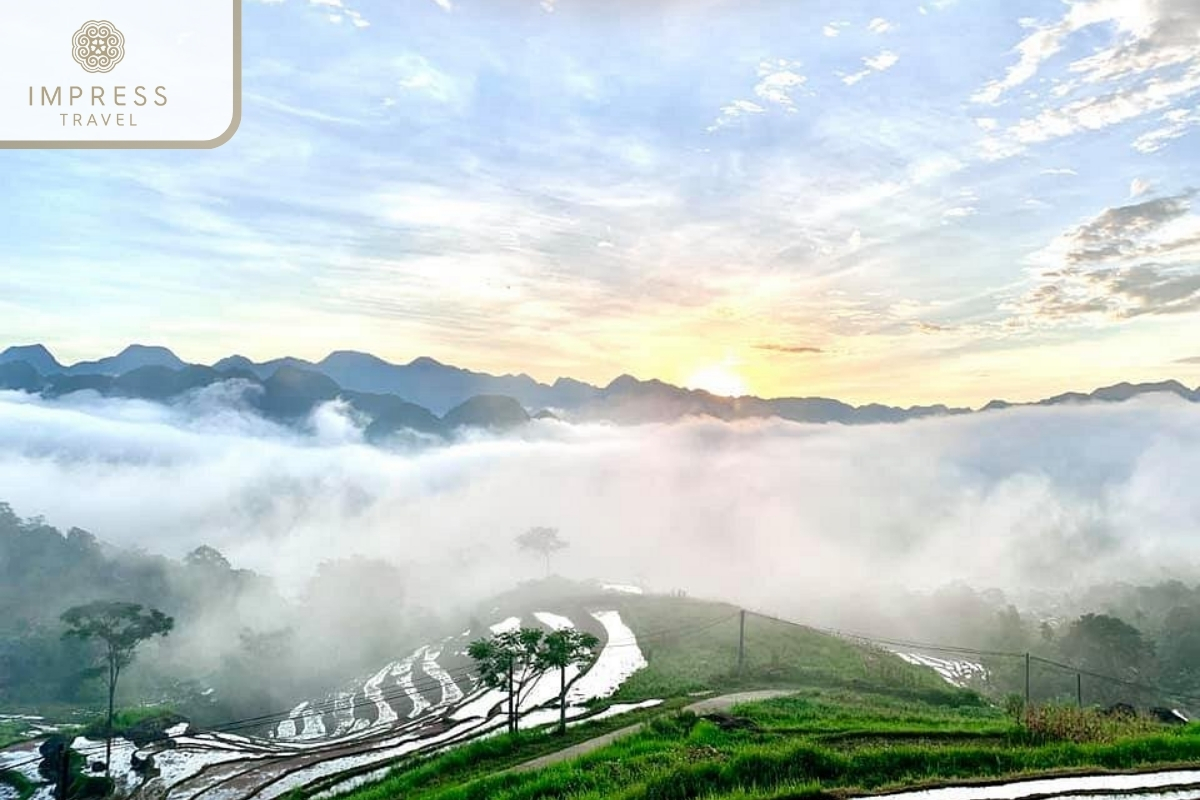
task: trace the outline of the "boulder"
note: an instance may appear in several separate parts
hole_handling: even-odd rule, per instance
[[[1187,724],[1190,720],[1180,710],[1163,707],[1155,707],[1150,709],[1149,713],[1156,720],[1165,724],[1174,725],[1182,725]]]

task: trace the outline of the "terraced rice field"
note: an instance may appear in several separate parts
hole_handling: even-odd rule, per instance
[[[648,703],[604,704],[630,676],[647,665],[636,637],[616,610],[601,608],[566,615],[542,610],[526,618],[508,617],[490,626],[490,630],[470,631],[424,646],[384,666],[354,685],[298,704],[287,717],[266,727],[247,724],[245,731],[191,731],[185,724],[169,731],[164,739],[138,749],[131,741],[114,740],[111,774],[123,795],[148,800],[273,800],[297,788],[329,798],[378,777],[400,758],[439,751],[504,729],[507,693],[480,685],[466,652],[469,642],[482,636],[522,626],[539,626],[550,629],[576,625],[597,635],[603,644],[598,658],[584,671],[570,669],[567,717],[575,723],[646,707]],[[522,700],[520,711],[523,729],[558,721],[558,673],[543,676]],[[30,760],[36,753],[36,743],[0,752],[0,768]],[[103,759],[103,743],[77,738],[72,746],[92,762]],[[20,767],[30,781],[43,782],[35,764]],[[49,800],[50,786],[39,788],[34,800]],[[135,762],[150,759],[153,769],[134,769]]]

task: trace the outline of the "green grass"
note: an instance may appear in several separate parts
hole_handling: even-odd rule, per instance
[[[36,733],[31,730],[28,722],[17,720],[0,720],[0,748],[6,747],[32,738],[36,738]]]
[[[146,705],[118,709],[114,712],[113,727],[114,736],[122,736],[126,732],[145,723],[150,723],[161,720],[170,721],[179,717],[172,707],[163,705]],[[107,719],[106,714],[102,713],[94,716],[84,730],[84,735],[90,738],[101,738],[105,736]]]
[[[473,760],[467,751],[442,757],[461,761],[431,760],[420,779],[405,780],[405,773],[353,795],[354,800],[511,800],[633,798],[652,800],[761,800],[766,798],[836,796],[951,781],[995,779],[1034,773],[1044,774],[1083,769],[1122,770],[1188,763],[1200,758],[1200,725],[1176,729],[1132,724],[1107,742],[1035,741],[996,708],[949,699],[933,702],[914,700],[892,691],[809,690],[797,696],[742,706],[735,711],[758,724],[755,730],[723,731],[712,723],[686,715],[666,715],[652,722],[646,730],[579,759],[535,772],[486,775],[483,764],[459,771]]]
[[[618,729],[657,718],[663,714],[678,710],[686,702],[680,698],[655,708],[569,727],[565,735],[557,735],[549,725],[532,731],[523,731],[517,736],[505,735],[486,738],[431,756],[413,758],[398,765],[388,777],[353,793],[354,800],[379,800],[406,796],[415,791],[431,791],[489,775]]]
[[[650,665],[630,678],[622,687],[615,699],[629,701],[676,696],[703,690],[724,691],[747,687],[840,687],[885,686],[912,692],[914,697],[951,694],[952,690],[931,670],[912,666],[890,653],[868,648],[807,628],[747,614],[745,634],[745,660],[738,671],[739,608],[730,605],[683,598],[645,596],[607,601],[619,609],[624,621],[632,628]]]

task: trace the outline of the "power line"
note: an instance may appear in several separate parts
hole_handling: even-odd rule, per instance
[[[1151,685],[1094,672],[1081,668],[1037,656],[1031,656],[1032,660],[1082,675],[1126,686],[1144,691],[1153,692],[1162,697],[1172,697],[1194,703],[1200,704],[1200,697],[1171,690],[1164,687]]]
[[[942,652],[1001,657],[1024,657],[1024,653],[1015,653],[1003,651],[977,649],[964,646],[946,645],[870,636],[865,634],[805,624],[755,611],[747,611],[755,616],[777,622],[844,638],[861,640],[866,642],[898,646],[911,647]]]
[[[963,646],[946,645],[877,637],[808,625],[767,614],[756,612],[749,612],[758,617],[781,623],[851,639],[893,647],[910,647],[921,650],[988,657],[1026,658],[1027,654],[974,648]],[[1186,694],[1163,687],[1131,681],[1114,676],[1104,674],[1034,655],[1028,654],[1029,659],[1077,674],[1154,693],[1164,698],[1171,697],[1195,703],[1200,703],[1200,697]]]

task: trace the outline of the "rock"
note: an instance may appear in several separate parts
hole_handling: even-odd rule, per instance
[[[117,732],[119,735],[134,743],[138,749],[167,739],[166,731],[182,723],[188,722],[187,718],[172,712],[168,712],[144,719]]]
[[[1189,722],[1188,717],[1178,710],[1162,707],[1153,707],[1149,712],[1156,720],[1165,724],[1176,725],[1183,725]]]
[[[155,771],[153,755],[144,755],[134,752],[131,757],[131,767],[133,771],[141,775],[148,775]]]
[[[757,730],[758,726],[753,720],[743,717],[739,717],[724,713],[717,712],[704,715],[701,718],[716,724],[721,730]]]
[[[39,747],[39,752],[43,758],[38,767],[39,776],[48,781],[53,782],[57,780],[63,751],[69,746],[69,741],[64,735],[55,733],[48,737]]]

